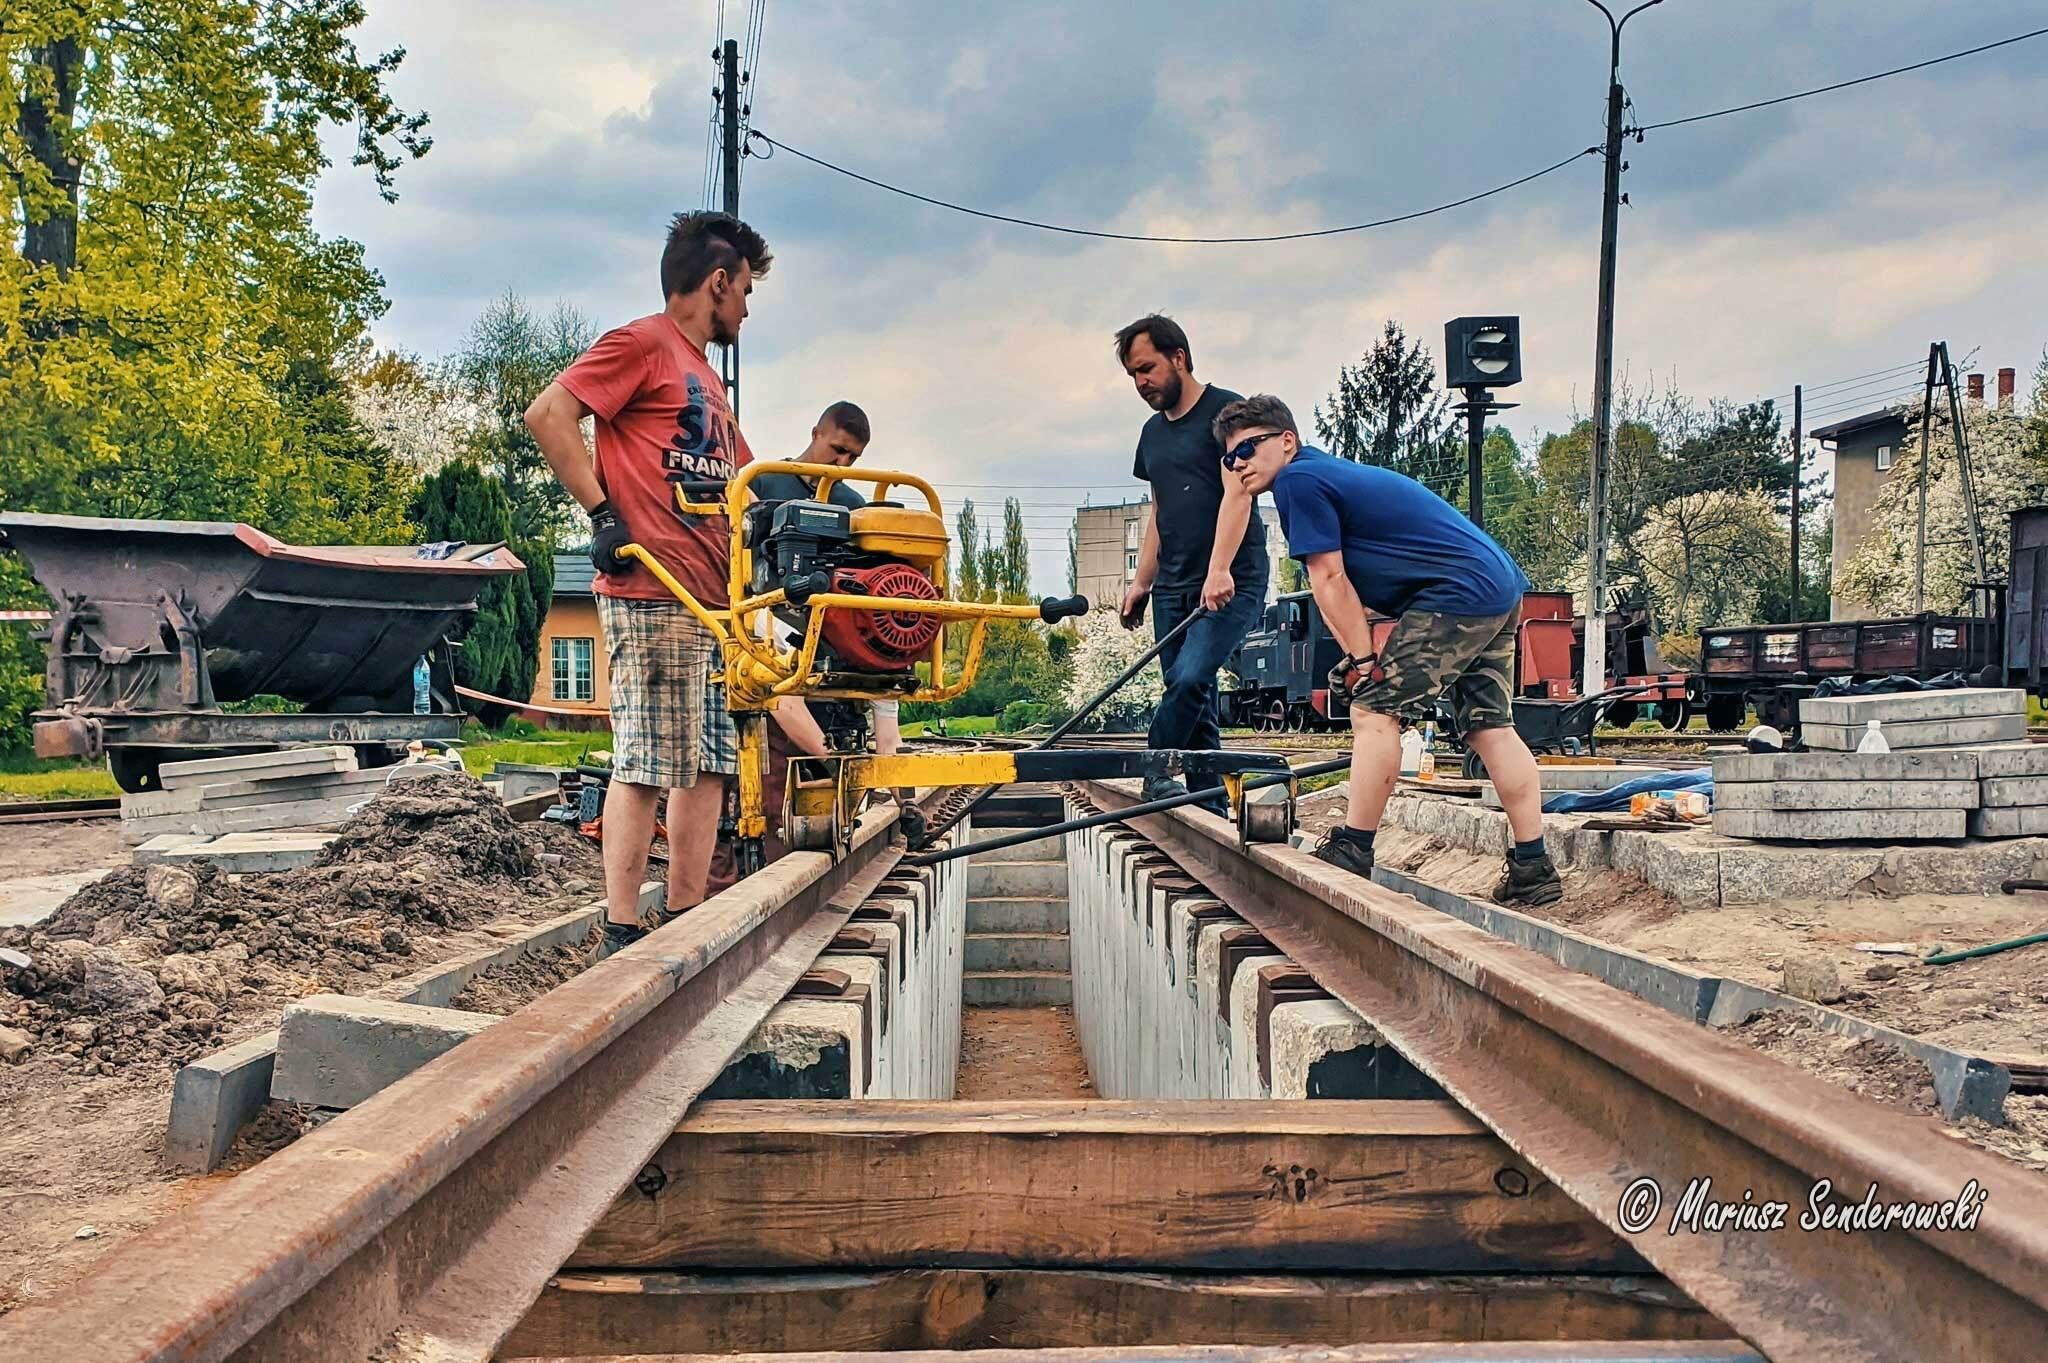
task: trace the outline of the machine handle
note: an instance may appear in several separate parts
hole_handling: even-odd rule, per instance
[[[1041,620],[1047,623],[1055,623],[1061,620],[1086,614],[1091,607],[1087,596],[1078,594],[1067,598],[1044,597],[1039,604]]]
[[[673,485],[686,494],[693,496],[708,496],[723,500],[728,485],[725,480],[685,480]]]

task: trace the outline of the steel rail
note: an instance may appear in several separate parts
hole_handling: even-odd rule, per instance
[[[1134,818],[1131,825],[1385,1035],[1400,1052],[1677,1285],[1775,1360],[1975,1360],[2038,1356],[2048,1319],[2048,1178],[1944,1135],[1927,1123],[1804,1073],[1386,889],[1341,872],[1288,845],[1238,849],[1231,826],[1214,816],[1182,810]],[[1941,1203],[1973,1183],[1989,1194],[1973,1230],[1803,1231],[1798,1224],[1820,1179],[1837,1190],[1827,1206],[1855,1205],[1874,1184],[1878,1202]],[[1694,1179],[1711,1178],[1711,1200],[1787,1203],[1783,1229],[1691,1230],[1677,1214]],[[1662,1187],[1661,1211],[1646,1228],[1622,1220],[1623,1195],[1645,1177]],[[1130,782],[1082,786],[1087,802],[1108,811],[1139,803]]]
[[[544,996],[238,1177],[213,1196],[123,1246],[67,1292],[0,1317],[0,1360],[11,1363],[362,1359],[372,1354],[391,1363],[483,1363],[537,1297],[545,1283],[843,923],[900,859],[892,810],[863,817],[852,852],[836,863],[821,853],[794,853]]]

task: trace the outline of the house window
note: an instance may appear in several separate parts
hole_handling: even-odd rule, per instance
[[[590,701],[594,699],[594,641],[589,638],[575,638],[557,637],[552,642],[552,695],[555,700]]]
[[[1137,566],[1138,554],[1136,550],[1129,550],[1126,554],[1126,571],[1127,575],[1134,574]]]
[[[1893,447],[1888,445],[1878,446],[1876,452],[1876,467],[1879,472],[1886,472],[1892,467],[1893,459]]]
[[[1141,544],[1143,532],[1141,520],[1133,518],[1124,521],[1126,549],[1135,549]]]

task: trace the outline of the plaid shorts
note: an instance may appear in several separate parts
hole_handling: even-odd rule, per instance
[[[707,663],[707,675],[699,751],[699,771],[722,776],[736,775],[739,768],[739,752],[736,728],[727,709],[721,652],[714,647]]]
[[[700,734],[705,722],[707,666],[715,644],[710,634],[680,602],[596,597],[608,651],[614,745],[613,778],[629,784],[665,788],[693,786],[700,764]]]

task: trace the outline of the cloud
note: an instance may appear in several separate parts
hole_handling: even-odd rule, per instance
[[[1390,315],[1436,348],[1444,318],[1480,311],[1522,315],[1527,378],[1507,419],[1518,432],[1560,428],[1591,393],[1600,167],[1589,157],[1523,189],[1422,221],[1352,236],[1259,247],[1133,245],[1030,232],[889,196],[786,155],[745,163],[744,206],[778,255],[745,336],[742,420],[758,451],[794,449],[825,402],[851,396],[876,417],[876,451],[986,502],[1012,491],[1026,502],[1039,586],[1062,586],[1066,507],[1122,496],[1142,409],[1115,365],[1109,335],[1136,314],[1163,308],[1188,325],[1205,378],[1283,394],[1304,416]],[[1037,0],[987,7],[851,0],[769,10],[753,121],[793,145],[879,178],[999,213],[1170,235],[1295,231],[1409,211],[1510,179],[1599,140],[1606,69],[1605,28],[1589,8],[1483,0],[1427,19],[1383,5],[1299,6],[1254,22],[1225,2],[1076,7]],[[1619,255],[1617,359],[1700,397],[1770,397],[1913,359],[1932,337],[2025,368],[2040,351],[2048,280],[2032,263],[2048,193],[2048,73],[2024,45],[1813,100],[1652,133],[1629,147]],[[343,165],[321,184],[320,225],[364,240],[394,299],[379,339],[429,353],[447,349],[486,301],[509,287],[542,304],[564,297],[603,322],[653,311],[659,238],[669,213],[701,202],[714,11],[627,0],[566,12],[536,0],[448,0],[434,7],[374,6],[365,45],[408,47],[398,95],[434,113],[435,151],[403,172],[395,208]],[[1626,31],[1624,72],[1637,120],[1652,123],[1897,65],[2002,33],[1929,29],[1910,0],[1854,6],[1733,0],[1646,11]]]

